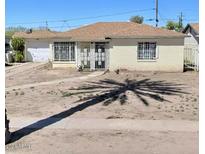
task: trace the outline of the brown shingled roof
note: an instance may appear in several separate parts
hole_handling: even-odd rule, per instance
[[[195,31],[195,32],[199,33],[199,23],[191,23],[190,25]]]
[[[124,29],[127,28],[126,21],[124,24],[123,22],[121,23],[111,22],[113,23],[103,22],[97,22],[99,23],[92,24],[75,29],[65,32],[61,35],[65,37],[70,36],[72,37],[72,40],[105,40],[105,37],[108,36],[108,35]]]
[[[199,23],[190,23],[189,25],[188,23],[182,32],[185,33],[187,33],[188,28],[190,27],[194,30],[197,35],[199,34]]]
[[[85,26],[79,28],[64,32],[49,32],[51,31],[43,32],[34,32],[30,34],[25,34],[17,35],[26,38],[32,37],[33,38],[39,37],[40,38],[55,38],[53,37],[62,38],[71,38],[72,41],[102,41],[106,39],[107,38],[147,38],[168,37],[182,37],[186,36],[184,34],[173,31],[160,28],[155,28],[155,27],[144,24],[139,24],[131,22],[99,22],[97,23]]]
[[[21,37],[27,39],[27,38],[34,39],[40,39],[49,38],[53,38],[57,37],[57,32],[55,32],[47,30],[33,30],[33,31],[29,33],[25,32],[17,32],[12,36],[15,37]]]

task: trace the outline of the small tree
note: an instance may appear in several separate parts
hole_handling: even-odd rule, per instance
[[[144,20],[144,17],[142,16],[134,16],[130,18],[130,21],[133,22],[140,24],[142,24]]]
[[[166,25],[166,28],[170,30],[175,30],[176,26],[176,23],[172,21],[168,21]]]
[[[11,44],[12,48],[14,52],[14,58],[16,62],[22,62],[24,57],[23,54],[24,49],[25,47],[25,43],[24,39],[16,37],[14,37],[13,39],[12,37]]]
[[[24,49],[24,45],[25,45],[24,39],[16,37],[14,37],[13,39],[12,37],[11,44],[11,45],[14,51],[22,51],[23,53]]]
[[[183,29],[183,25],[180,23],[172,21],[168,21],[166,25],[166,28],[170,30],[174,30],[178,32],[182,30]]]

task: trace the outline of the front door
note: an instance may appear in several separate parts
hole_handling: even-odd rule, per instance
[[[95,43],[95,69],[105,69],[105,43]]]
[[[90,69],[90,54],[91,56],[90,51],[90,44],[86,43],[82,43],[81,46],[81,54],[80,52],[81,65],[86,69]]]

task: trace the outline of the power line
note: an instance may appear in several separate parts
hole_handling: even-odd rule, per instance
[[[60,25],[62,26],[51,26],[48,28],[60,28],[58,29],[65,28],[71,28],[69,29],[82,26],[84,25],[75,25],[71,26],[65,25],[66,26]],[[37,26],[36,28],[38,28]],[[35,28],[34,27],[34,29],[35,29]]]
[[[68,25],[70,24],[66,21],[64,22],[63,23],[63,24],[55,26],[49,26],[48,29],[52,29],[52,28],[56,29],[69,28],[70,29],[83,26],[90,24],[92,23],[81,24],[79,25]],[[153,21],[156,19],[150,19],[152,18],[148,19],[145,19],[145,21]],[[39,27],[30,27],[33,29],[39,29]]]
[[[169,18],[163,17],[160,11],[159,12],[159,16],[161,21],[179,21],[179,19],[177,18]],[[183,16],[184,17],[183,20],[184,21],[199,21],[196,19],[190,19],[186,18]]]
[[[71,21],[84,20],[89,19],[93,19],[105,17],[117,16],[122,15],[133,13],[139,12],[152,11],[156,9],[154,8],[149,8],[149,9],[133,10],[134,11],[121,12],[110,14],[101,15],[95,16],[84,17],[78,18],[73,18],[62,20],[45,20],[50,23],[60,22]],[[13,23],[9,23],[6,25],[10,25],[25,24],[34,24],[45,23],[45,21],[37,21],[33,22],[29,22]]]
[[[160,20],[165,21],[179,21],[179,19],[175,18],[160,18]],[[188,19],[184,18],[183,21],[199,21],[196,19]]]

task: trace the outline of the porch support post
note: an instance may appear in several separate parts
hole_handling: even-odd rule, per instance
[[[75,42],[75,58],[76,68],[78,65],[78,42]]]
[[[108,69],[109,69],[109,55],[110,43],[109,42],[105,44],[105,70]]]
[[[51,61],[54,61],[54,53],[55,55],[54,50],[54,42],[53,40],[50,44],[49,49],[50,47],[51,53]]]
[[[80,57],[81,51],[81,46],[80,42],[76,42],[76,54],[77,66],[78,68],[81,64],[81,55]]]
[[[90,60],[90,70],[95,70],[95,42],[91,42],[90,47],[90,55],[91,53]]]

